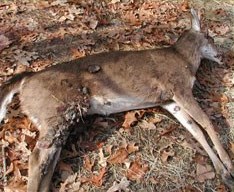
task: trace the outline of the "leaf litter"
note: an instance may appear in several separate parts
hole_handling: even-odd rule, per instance
[[[205,8],[202,24],[208,26],[210,34],[219,42],[223,42],[221,47],[226,65],[222,66],[211,66],[205,61],[197,75],[200,85],[195,87],[194,93],[202,107],[214,121],[217,125],[217,129],[221,134],[221,141],[230,146],[228,151],[233,153],[234,130],[222,129],[227,126],[223,118],[230,119],[234,117],[230,112],[233,107],[232,81],[233,59],[233,44],[227,43],[232,37],[233,22],[229,2],[210,1],[206,3],[202,1],[134,1],[130,0],[122,1],[115,0],[109,1],[69,1],[65,0],[23,1],[4,1],[0,3],[0,12],[1,16],[0,25],[0,82],[6,81],[10,76],[25,71],[36,71],[41,70],[53,64],[105,51],[120,50],[137,50],[165,46],[172,44],[184,30],[189,28],[189,7]],[[219,191],[227,191],[211,168],[205,153],[197,142],[176,123],[174,119],[163,112],[149,108],[148,110],[140,110],[112,116],[112,120],[98,117],[94,121],[87,119],[89,125],[87,134],[86,127],[70,137],[65,148],[62,153],[52,184],[53,191],[160,191],[204,191],[209,188]],[[6,191],[26,191],[28,157],[34,146],[38,136],[37,130],[27,118],[10,108],[8,115],[0,129],[1,144],[4,144],[6,163],[7,183],[1,178],[0,185]],[[0,166],[0,176],[4,171]]]

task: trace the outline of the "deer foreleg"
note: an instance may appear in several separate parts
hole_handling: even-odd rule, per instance
[[[171,102],[171,103],[163,105],[161,106],[168,111],[185,127],[201,145],[207,153],[211,160],[214,166],[215,170],[221,174],[224,181],[230,188],[233,188],[234,184],[232,176],[230,174],[217,156],[209,145],[203,133],[199,127],[184,109],[183,109],[175,102]]]
[[[205,150],[209,156],[215,168],[218,172],[222,172],[220,171],[227,173],[227,171],[223,165],[220,160],[211,148],[207,142],[207,141],[203,133],[196,123],[195,123],[189,115],[174,102],[167,104],[161,106],[168,111],[185,127],[193,136],[202,146]]]
[[[180,107],[184,109],[190,116],[195,121],[207,132],[214,145],[215,149],[216,149],[219,156],[219,157],[230,173],[231,174],[233,174],[233,166],[231,160],[229,156],[223,147],[218,137],[218,135],[213,126],[212,123],[207,115],[200,107],[192,95],[192,93],[191,93],[184,96],[180,95],[176,95],[173,99],[178,105]]]

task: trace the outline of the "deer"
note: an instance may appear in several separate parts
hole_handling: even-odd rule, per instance
[[[70,127],[81,120],[84,117],[95,114],[106,115],[138,109],[156,107],[160,107],[166,110],[180,122],[192,135],[197,140],[207,153],[217,173],[220,174],[225,184],[231,188],[234,186],[234,171],[231,159],[225,150],[220,141],[212,123],[208,116],[201,108],[193,96],[192,89],[196,79],[195,75],[200,65],[202,59],[207,59],[219,64],[222,64],[221,56],[218,52],[213,39],[207,35],[207,33],[201,31],[200,18],[195,10],[191,8],[191,28],[183,33],[173,45],[168,47],[134,51],[117,51],[95,54],[91,55],[48,67],[38,72],[24,72],[13,77],[4,83],[0,88],[0,122],[5,117],[8,105],[15,94],[19,95],[22,110],[35,125],[39,131],[39,137],[35,146],[29,157],[29,164],[27,192],[46,192],[50,190],[51,179],[62,149],[70,132]],[[206,138],[204,132],[209,136],[215,151],[211,147]]]

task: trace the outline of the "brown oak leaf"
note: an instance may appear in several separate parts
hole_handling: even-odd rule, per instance
[[[200,182],[204,182],[205,180],[212,179],[215,177],[215,174],[211,166],[209,165],[205,165],[197,164],[197,171],[196,169],[197,175],[197,180]]]
[[[126,177],[131,180],[139,180],[143,179],[143,178],[145,174],[148,170],[149,169],[147,164],[145,164],[139,160],[134,161],[132,164],[131,164],[129,169],[128,169],[126,173]]]
[[[112,155],[108,158],[107,162],[111,164],[120,164],[124,162],[128,156],[129,155],[128,151],[124,148],[121,148],[119,149]]]
[[[133,123],[137,121],[136,114],[139,112],[135,111],[129,111],[131,112],[127,112],[125,116],[125,119],[122,125],[123,127],[127,129],[128,128],[130,128]]]

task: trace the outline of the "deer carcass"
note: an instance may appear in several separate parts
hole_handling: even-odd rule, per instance
[[[221,63],[213,41],[203,33],[201,32],[199,19],[195,11],[192,8],[192,25],[191,29],[185,32],[173,46],[166,48],[137,51],[120,51],[97,54],[49,67],[39,72],[33,73],[25,73],[15,76],[0,87],[0,121],[4,118],[6,111],[6,106],[11,100],[14,94],[19,93],[19,97],[21,102],[22,110],[37,127],[40,134],[36,145],[30,156],[29,163],[28,192],[44,192],[48,191],[53,173],[62,148],[69,134],[69,127],[79,120],[83,116],[94,114],[99,114],[106,115],[136,109],[160,106],[170,112],[194,137],[202,146],[210,157],[216,171],[220,173],[226,184],[232,187],[234,179],[232,162],[220,142],[212,124],[208,117],[199,106],[192,94],[192,89],[195,80],[195,76],[202,58],[208,59],[218,63]],[[212,141],[217,154],[213,150],[209,145],[200,127],[206,131]]]

